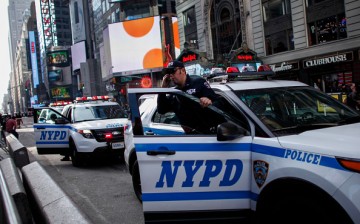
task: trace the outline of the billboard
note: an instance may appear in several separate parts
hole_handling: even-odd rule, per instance
[[[83,0],[71,0],[69,9],[70,9],[70,14],[72,33],[73,43],[77,43],[86,39],[85,27],[84,18],[84,13]]]
[[[176,17],[172,17],[172,22],[173,36],[174,40],[175,54],[175,58],[177,58],[180,54],[181,53],[180,46],[179,30],[178,25],[178,18]]]
[[[52,99],[56,99],[71,98],[71,93],[70,86],[60,86],[52,88],[51,89],[51,97]]]
[[[37,59],[36,44],[35,39],[35,35],[34,31],[29,31],[29,37],[30,53],[32,70],[33,86],[35,89],[39,84],[39,77]]]
[[[80,69],[80,63],[82,63],[86,62],[86,56],[85,41],[82,41],[77,43],[72,46],[71,45],[72,61],[72,70],[74,71],[78,69]]]
[[[109,38],[111,53],[111,58],[112,72],[117,73],[136,70],[158,68],[163,66],[163,54],[161,42],[160,17],[156,16],[157,17],[151,17],[117,23],[109,24]]]
[[[69,61],[69,57],[68,50],[61,50],[59,51],[52,51],[47,53],[47,65],[50,66],[62,67],[66,67],[70,65]]]
[[[63,73],[62,69],[58,69],[54,70],[48,70],[48,78],[50,83],[56,82],[63,81]]]

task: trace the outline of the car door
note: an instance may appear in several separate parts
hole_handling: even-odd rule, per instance
[[[252,138],[249,134],[232,140],[224,141],[217,140],[216,132],[209,126],[209,132],[198,133],[183,135],[146,135],[143,130],[137,103],[143,89],[129,89],[129,99],[134,136],[135,149],[139,166],[141,182],[143,208],[146,221],[165,218],[170,214],[174,217],[183,213],[191,213],[197,216],[211,216],[217,214],[221,217],[228,212],[239,211],[238,215],[243,213],[239,212],[250,210],[250,201],[251,195],[250,188],[251,162],[251,146]],[[189,98],[182,92],[171,89],[153,89],[155,94],[166,90],[178,97],[186,98],[194,103],[189,110],[198,121],[210,116],[211,120],[203,121],[208,124],[217,125],[214,121],[222,119],[223,114],[211,108],[201,108],[199,103]],[[158,215],[167,213],[167,216]],[[199,112],[204,114],[197,114]]]
[[[34,129],[35,141],[38,153],[39,154],[63,154],[67,152],[69,147],[69,135],[68,131],[70,127],[66,118],[64,117],[57,111],[52,108],[43,108],[35,110],[34,116],[42,115],[43,116],[40,120],[38,117],[34,118],[34,123],[33,127]],[[54,114],[56,117],[55,119]]]

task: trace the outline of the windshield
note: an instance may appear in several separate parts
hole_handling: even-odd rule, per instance
[[[74,121],[77,122],[85,121],[98,120],[108,119],[123,118],[127,118],[128,116],[126,112],[119,106],[121,105],[105,105],[97,106],[93,106],[79,107],[75,107],[74,110]]]
[[[353,123],[360,122],[360,117],[358,113],[350,109],[340,102],[333,98],[311,87],[284,87],[282,88],[258,89],[237,91],[236,94],[273,133],[278,136],[292,134],[300,133],[304,131]]]

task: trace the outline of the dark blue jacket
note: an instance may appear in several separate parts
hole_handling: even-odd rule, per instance
[[[202,109],[200,104],[194,104],[194,102],[188,99],[182,98],[177,97],[173,95],[167,96],[164,94],[159,94],[157,101],[158,105],[157,109],[160,114],[164,114],[171,111],[175,112],[182,126],[193,127],[200,130],[204,133],[208,133],[208,128],[206,124],[210,118],[207,118],[200,114]],[[206,80],[199,76],[191,76],[187,75],[186,80],[184,88],[174,87],[198,98],[205,97],[211,99],[213,103],[217,100],[217,96],[210,86]],[[188,131],[184,128],[185,132]]]

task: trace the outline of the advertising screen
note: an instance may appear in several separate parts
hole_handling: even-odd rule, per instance
[[[48,71],[48,76],[49,82],[54,82],[61,81],[63,80],[63,76],[62,72],[63,73],[62,69],[55,69],[57,70],[52,70]]]
[[[63,51],[58,51],[48,52],[47,55],[47,65],[49,66],[66,67],[70,65],[68,55],[68,51],[66,50],[61,50]]]
[[[160,22],[160,18],[158,17],[151,17],[117,23],[109,24],[109,38],[111,53],[112,73],[136,70],[158,68],[163,66],[163,54],[161,42]]]
[[[39,86],[39,75],[38,70],[37,57],[36,46],[35,39],[35,35],[34,31],[29,31],[29,39],[31,59],[31,63],[33,78],[33,86],[35,89],[38,84]]]
[[[71,94],[70,91],[70,87],[53,87],[55,88],[51,88],[51,97],[55,99],[64,98],[70,98]]]

